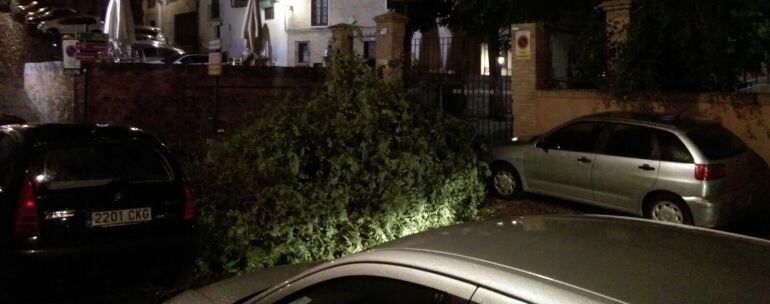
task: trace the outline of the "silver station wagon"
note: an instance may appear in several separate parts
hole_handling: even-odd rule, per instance
[[[491,189],[498,196],[505,199],[516,199],[524,192],[537,193],[576,201],[638,215],[662,221],[710,227],[725,224],[735,217],[739,210],[750,204],[755,188],[750,173],[752,169],[752,153],[742,141],[717,122],[704,120],[683,118],[672,115],[628,113],[604,113],[575,119],[529,141],[490,149],[490,165],[492,170]]]

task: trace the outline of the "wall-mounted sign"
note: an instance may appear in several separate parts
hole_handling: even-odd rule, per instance
[[[210,52],[209,55],[208,71],[208,75],[213,76],[220,76],[222,73],[222,53],[220,52]]]
[[[517,60],[529,60],[531,57],[531,31],[517,31],[515,37],[515,56]]]
[[[77,46],[78,40],[62,40],[63,60],[63,69],[66,74],[79,74],[81,66],[80,60],[76,58],[77,52]]]
[[[210,51],[217,51],[221,50],[221,44],[222,46],[221,39],[215,39],[209,41],[209,45],[208,47]]]
[[[231,7],[235,8],[244,7],[247,5],[248,1],[249,0],[231,0]]]
[[[76,41],[75,47],[76,53],[75,58],[81,61],[106,62],[108,58],[109,47],[107,43],[108,38],[106,34],[95,32],[80,32],[76,34]]]

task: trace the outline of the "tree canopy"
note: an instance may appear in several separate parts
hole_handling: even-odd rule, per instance
[[[489,45],[490,52],[504,52],[509,46],[510,24],[528,22],[544,22],[548,28],[567,29],[580,36],[572,50],[574,83],[601,88],[622,96],[661,91],[733,91],[745,81],[767,72],[770,49],[770,0],[736,0],[714,1],[692,0],[633,0],[631,12],[631,22],[626,29],[628,36],[627,43],[617,50],[611,70],[607,68],[607,38],[601,9],[596,8],[602,0],[413,0],[409,1],[396,1],[411,20],[412,30],[428,29],[437,22],[455,30],[462,30]]]
[[[763,63],[768,63],[768,3],[756,0],[706,1],[694,0],[641,0],[635,2],[628,31],[628,41],[619,54],[610,79],[610,89],[624,95],[647,91],[674,90],[705,91],[731,91],[741,82],[743,77],[761,72]]]

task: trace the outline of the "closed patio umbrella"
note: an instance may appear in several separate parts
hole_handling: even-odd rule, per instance
[[[262,48],[262,44],[260,38],[260,30],[262,26],[262,22],[260,13],[259,2],[258,0],[249,0],[247,5],[244,25],[242,35],[243,33],[243,38],[246,42],[246,47],[249,53],[253,56],[260,54]]]
[[[118,56],[130,55],[130,47],[135,41],[135,29],[133,17],[129,0],[110,0],[107,8],[106,15],[104,19],[104,25],[103,32],[107,34],[113,47],[115,47]]]

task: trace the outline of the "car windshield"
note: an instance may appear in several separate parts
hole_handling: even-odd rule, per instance
[[[113,181],[141,182],[156,181],[171,181],[173,176],[166,159],[156,150],[145,146],[122,144],[109,144],[60,148],[48,150],[44,154],[44,162],[43,175],[46,181],[47,188],[52,190],[103,185]]]
[[[697,128],[687,133],[689,137],[695,143],[698,148],[708,159],[715,160],[724,159],[741,154],[747,150],[746,145],[736,136],[722,126],[717,124],[713,124]]]

